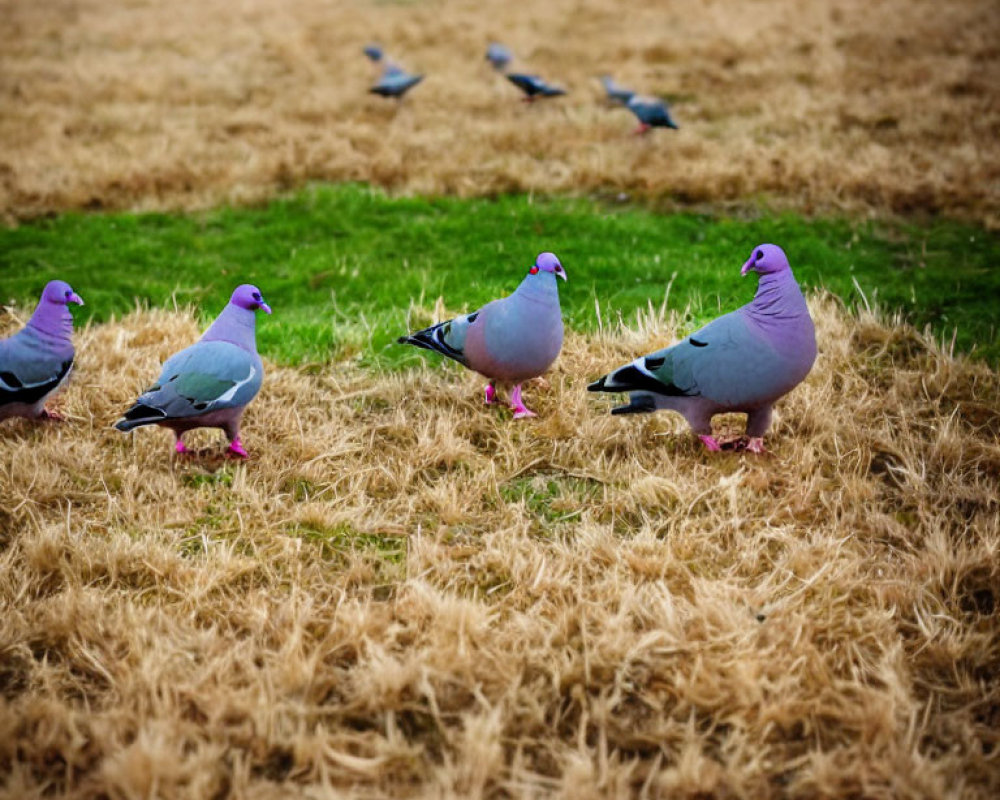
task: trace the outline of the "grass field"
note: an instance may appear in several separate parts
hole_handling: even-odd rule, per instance
[[[932,324],[935,335],[996,364],[1000,361],[1000,332],[997,313],[1000,288],[1000,237],[977,226],[940,221],[930,224],[811,219],[789,213],[776,217],[758,214],[740,217],[684,213],[661,214],[629,206],[592,201],[514,196],[488,200],[394,198],[360,187],[317,187],[260,208],[230,208],[185,216],[158,214],[67,215],[0,231],[0,271],[5,301],[33,302],[48,275],[69,280],[88,301],[79,318],[101,321],[134,309],[137,301],[148,306],[196,305],[204,322],[215,316],[239,281],[257,282],[278,313],[260,328],[261,351],[284,364],[360,358],[367,365],[418,364],[421,354],[389,345],[409,326],[430,322],[430,311],[440,296],[451,311],[470,310],[514,288],[538,251],[553,249],[566,264],[570,280],[561,293],[566,322],[579,331],[597,329],[596,300],[605,319],[630,318],[637,309],[661,305],[669,288],[669,307],[687,315],[691,327],[750,300],[755,287],[738,272],[751,247],[766,240],[782,244],[804,288],[831,290],[851,306],[878,303],[920,328]]]
[[[1000,133],[1000,14],[993,0],[613,2],[482,3],[469,0],[176,0],[0,0],[0,238],[0,337],[18,329],[48,278],[67,278],[88,302],[76,312],[77,367],[56,403],[66,422],[0,424],[0,800],[98,800],[764,798],[992,799],[1000,796]],[[608,401],[585,392],[588,381],[750,299],[755,281],[737,274],[751,247],[766,240],[785,247],[816,322],[820,357],[806,381],[778,404],[766,455],[707,453],[675,414],[611,418]],[[244,422],[249,462],[225,461],[218,431],[192,433],[193,459],[174,457],[165,430],[120,434],[110,426],[170,354],[193,341],[240,281],[258,282],[276,312],[257,324],[267,377]],[[508,409],[481,406],[482,379],[434,356],[391,344],[400,333],[509,292],[541,249],[558,252],[570,277],[560,288],[568,338],[552,371],[524,390],[539,419],[514,423]],[[681,131],[636,138],[628,112],[603,105],[595,75],[606,71],[641,90],[669,97]],[[527,107],[482,58],[492,38],[571,92],[561,100]],[[427,78],[399,108],[365,93],[373,76],[359,49],[373,39]],[[741,417],[717,418],[717,434],[740,432]]]
[[[264,391],[248,412],[243,439],[255,457],[247,464],[221,463],[214,435],[191,438],[214,449],[192,461],[172,460],[168,433],[146,430],[124,437],[109,426],[166,355],[193,340],[200,326],[188,313],[144,311],[81,333],[78,368],[60,404],[69,421],[60,427],[11,423],[0,430],[0,605],[0,791],[10,798],[753,797],[993,798],[1000,787],[997,605],[1000,498],[1000,377],[985,365],[953,360],[911,330],[846,316],[838,302],[813,298],[821,356],[808,381],[780,404],[767,458],[707,454],[672,415],[622,420],[584,391],[587,377],[677,336],[678,317],[646,314],[630,328],[570,335],[547,389],[527,387],[540,420],[513,425],[508,412],[482,408],[478,377],[436,365],[382,374],[348,363],[310,371],[270,365]]]
[[[484,195],[518,191],[627,193],[682,203],[761,203],[808,212],[833,209],[877,214],[945,214],[1000,225],[1000,19],[994,0],[841,0],[835,4],[784,0],[715,0],[705,3],[555,0],[518,5],[516,13],[497,3],[451,0],[394,3],[374,0],[243,0],[236,11],[228,0],[59,0],[55,2],[0,2],[0,214],[16,220],[69,208],[187,208],[260,199],[310,180],[361,180],[406,193]],[[605,107],[595,75],[609,71],[629,86],[671,98],[681,131],[636,140],[630,113]],[[484,48],[493,37],[508,43],[518,57],[517,68],[538,71],[571,89],[566,99],[524,108],[515,89],[485,65]],[[366,93],[373,77],[359,49],[375,38],[407,66],[428,76],[401,108]]]

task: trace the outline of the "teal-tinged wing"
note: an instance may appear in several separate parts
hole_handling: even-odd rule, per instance
[[[121,430],[129,430],[140,425],[193,417],[224,409],[241,407],[249,403],[259,390],[263,377],[263,370],[259,357],[228,342],[220,341],[208,341],[195,344],[168,359],[156,383],[140,396],[136,402],[116,425]]]

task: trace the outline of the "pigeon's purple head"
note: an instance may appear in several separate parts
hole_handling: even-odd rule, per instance
[[[42,300],[51,303],[59,305],[68,306],[71,302],[82,306],[84,304],[82,299],[72,288],[69,284],[61,280],[53,280],[48,283],[42,293]]]
[[[543,252],[538,255],[533,266],[528,270],[532,274],[537,274],[539,271],[552,273],[563,280],[567,279],[566,272],[557,257],[552,252]]]
[[[777,273],[791,269],[784,251],[779,247],[772,244],[761,244],[756,247],[741,269],[741,276],[745,276],[748,272],[753,271],[761,275]]]
[[[237,287],[231,297],[230,303],[241,308],[252,311],[261,310],[268,314],[272,313],[271,309],[267,303],[263,299],[261,292],[256,286],[248,284],[244,284]]]

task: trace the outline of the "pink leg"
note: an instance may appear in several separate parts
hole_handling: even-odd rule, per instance
[[[714,452],[718,452],[722,449],[719,444],[713,436],[709,435],[700,435],[698,437],[709,451]]]
[[[767,452],[764,446],[763,439],[762,437],[750,437],[746,445],[746,450],[756,454],[763,454]]]
[[[518,419],[538,416],[534,412],[530,411],[524,404],[522,400],[521,389],[521,384],[515,386],[511,396],[511,407],[514,411],[514,418]]]
[[[242,445],[238,436],[232,441],[228,450],[228,455],[234,456],[243,459],[249,458],[249,455]]]
[[[182,455],[188,455],[192,453],[185,445],[179,435],[175,443],[175,453]]]
[[[43,407],[41,412],[38,417],[39,419],[47,421],[58,422],[65,421],[65,417],[57,411],[47,409]]]
[[[484,392],[486,405],[491,405],[497,402],[496,397],[496,391],[493,382],[486,385]]]
[[[639,125],[639,127],[634,131],[634,135],[642,135],[646,133],[652,127],[644,123]]]

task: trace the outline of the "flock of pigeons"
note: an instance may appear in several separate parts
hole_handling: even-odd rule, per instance
[[[816,357],[815,331],[807,307],[782,248],[764,243],[754,249],[740,273],[756,272],[760,280],[752,302],[715,320],[675,345],[638,358],[589,385],[589,391],[629,393],[630,403],[613,409],[612,414],[643,413],[666,408],[680,413],[709,450],[721,450],[721,443],[712,435],[711,418],[721,412],[746,412],[746,435],[733,444],[755,453],[764,452],[763,437],[770,425],[773,404],[806,377]],[[196,343],[167,359],[157,380],[127,409],[114,427],[123,432],[154,423],[174,431],[176,453],[188,453],[182,437],[189,430],[201,427],[222,428],[229,441],[229,455],[247,458],[239,433],[243,412],[262,386],[263,367],[255,341],[256,312],[272,313],[259,288],[245,284],[236,288],[228,304]],[[523,403],[521,384],[546,372],[558,356],[564,338],[557,279],[566,280],[566,270],[553,253],[540,253],[514,292],[475,311],[402,337],[397,341],[441,353],[486,377],[485,403],[498,403],[496,383],[513,385],[510,402],[515,418],[536,416]],[[69,304],[84,304],[81,298],[65,281],[53,280],[45,288],[33,314],[23,329],[0,343],[0,418],[61,419],[44,402],[68,379],[75,358]]]
[[[639,126],[635,132],[642,135],[654,127],[679,128],[671,117],[667,103],[660,98],[644,96],[619,85],[607,74],[599,78],[604,88],[609,102],[629,109],[639,119]],[[565,89],[549,83],[536,74],[508,71],[513,59],[510,49],[501,44],[494,42],[488,46],[485,57],[493,67],[524,93],[525,102],[533,102],[538,99],[562,96],[567,93]],[[369,44],[363,48],[363,52],[376,66],[380,72],[378,79],[370,89],[371,93],[399,100],[410,90],[423,80],[424,75],[409,73],[387,55],[379,44]]]

